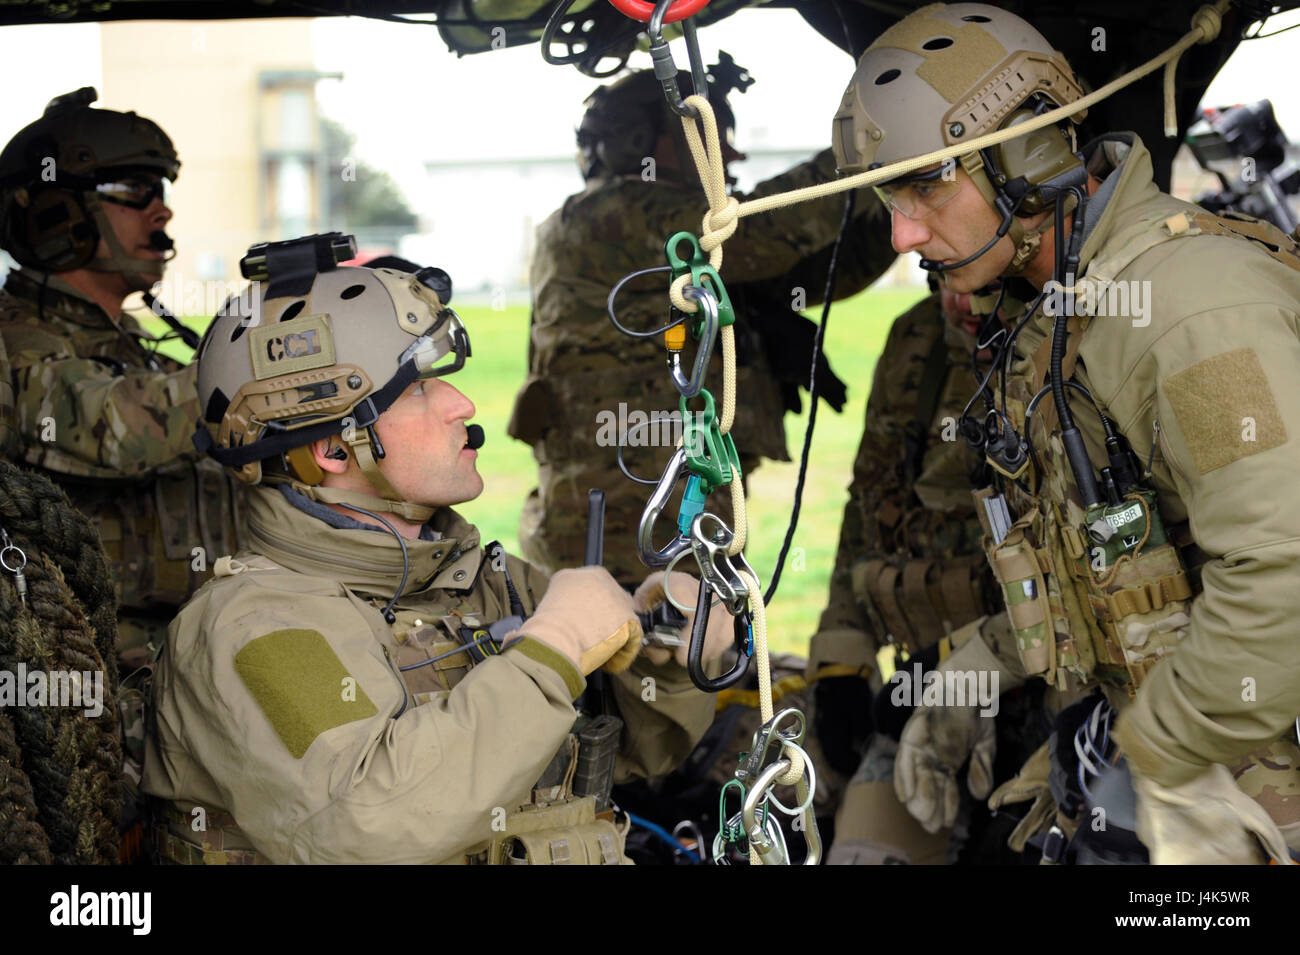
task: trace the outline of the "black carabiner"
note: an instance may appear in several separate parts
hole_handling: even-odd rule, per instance
[[[688,671],[693,684],[704,692],[718,692],[739,682],[746,675],[752,656],[751,615],[748,609],[734,617],[734,637],[738,658],[731,671],[716,679],[711,679],[705,674],[702,663],[705,639],[712,601],[712,590],[706,580],[701,579],[688,651]]]

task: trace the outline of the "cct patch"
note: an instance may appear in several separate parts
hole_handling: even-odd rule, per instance
[[[271,377],[333,365],[335,361],[334,343],[328,314],[321,313],[304,316],[253,328],[249,334],[250,355],[255,379],[261,381]]]
[[[302,757],[315,739],[329,729],[375,715],[378,709],[351,677],[333,649],[319,631],[304,629],[285,629],[272,632],[249,642],[235,657],[236,670],[281,740],[296,759]]]
[[[1244,348],[1205,359],[1166,379],[1162,387],[1176,416],[1199,473],[1204,474],[1242,458],[1280,446],[1287,441],[1287,432],[1260,360],[1252,348]]]

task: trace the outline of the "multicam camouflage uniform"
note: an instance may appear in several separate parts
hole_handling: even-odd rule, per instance
[[[634,549],[635,532],[649,489],[631,483],[617,468],[615,447],[598,444],[598,414],[617,413],[622,402],[630,412],[675,411],[679,399],[666,370],[661,340],[633,340],[614,329],[605,312],[610,289],[629,272],[663,264],[663,242],[676,231],[698,232],[706,204],[699,188],[632,176],[593,179],[540,226],[531,279],[533,294],[529,378],[516,400],[509,433],[533,446],[539,466],[539,486],[531,492],[520,522],[520,548],[528,560],[551,569],[583,563],[588,489],[603,488],[607,495],[606,568],[627,586],[644,574]],[[842,219],[843,199],[836,197],[742,219],[726,245],[722,276],[734,300],[746,300],[745,283],[755,283],[751,299],[780,303],[768,306],[768,336],[782,336],[781,325],[802,321],[789,310],[801,288],[809,304],[823,295],[828,255]],[[732,432],[746,473],[763,457],[788,461],[781,419],[789,403],[773,373],[754,315],[738,304],[736,329],[739,400]],[[894,258],[879,202],[859,195],[856,215],[841,253],[836,294],[856,292],[878,277]],[[669,313],[663,274],[630,282],[618,299],[617,313],[623,326],[643,331],[663,325]],[[758,186],[755,197],[835,179],[834,161],[828,151]],[[670,447],[628,448],[624,459],[635,474],[657,478],[671,452]],[[716,349],[707,381],[720,390],[721,352]]]
[[[147,659],[147,645],[158,646],[175,611],[206,578],[216,557],[236,550],[233,485],[212,461],[199,461],[190,439],[199,416],[194,369],[160,356],[154,359],[142,342],[148,334],[125,312],[115,319],[56,279],[21,270],[11,273],[0,295],[0,337],[8,354],[16,413],[6,451],[24,463],[38,468],[62,486],[78,509],[90,517],[101,537],[112,568],[119,603],[118,646],[121,668],[130,669]]]
[[[830,596],[811,646],[809,673],[826,663],[874,667],[877,653],[886,643],[897,644],[911,654],[934,644],[940,637],[996,607],[980,544],[981,529],[971,503],[972,471],[979,463],[956,430],[956,420],[977,384],[971,370],[969,336],[943,321],[938,294],[930,295],[895,320],[877,365],[832,576]]]
[[[981,530],[969,494],[980,463],[956,429],[957,418],[977,385],[970,363],[971,337],[944,320],[938,293],[928,296],[896,319],[877,363],[863,433],[843,521],[828,602],[811,643],[808,673],[812,678],[826,665],[865,668],[874,675],[878,651],[890,644],[912,656],[931,647],[945,635],[999,608],[981,546]],[[828,859],[832,862],[879,862],[943,863],[947,857],[950,831],[927,834],[898,801],[892,784],[896,742],[878,731],[847,789],[836,822],[836,840]],[[1009,725],[1008,736],[1021,730]]]

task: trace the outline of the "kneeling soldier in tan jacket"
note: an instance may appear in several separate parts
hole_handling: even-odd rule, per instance
[[[156,833],[160,857],[178,862],[564,862],[623,863],[622,834],[602,810],[609,789],[583,796],[580,744],[623,721],[622,746],[605,746],[616,781],[668,771],[688,753],[712,720],[713,699],[693,688],[683,665],[685,651],[643,647],[637,612],[663,591],[662,574],[653,575],[632,598],[600,567],[560,571],[551,579],[497,547],[481,548],[477,531],[450,507],[480,495],[474,405],[443,377],[461,368],[471,349],[462,320],[446,306],[451,282],[444,272],[334,267],[349,241],[338,235],[256,247],[245,260],[246,275],[267,279],[224,306],[199,350],[199,389],[204,418],[195,442],[250,484],[250,549],[218,561],[217,575],[174,620],[157,671],[143,789],[162,800]],[[574,723],[586,675],[603,666],[610,674],[603,715]],[[716,659],[731,642],[730,617],[717,613],[704,656]],[[692,581],[674,580],[684,598]]]

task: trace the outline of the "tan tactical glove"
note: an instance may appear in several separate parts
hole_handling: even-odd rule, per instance
[[[1261,806],[1240,790],[1228,769],[1220,764],[1213,764],[1209,770],[1191,781],[1170,789],[1137,772],[1130,762],[1137,798],[1137,833],[1149,850],[1152,864],[1264,864],[1270,857],[1283,864],[1291,862],[1286,842],[1277,826]]]
[[[923,705],[914,712],[903,729],[894,768],[894,788],[900,800],[927,831],[933,833],[954,824],[961,798],[956,775],[968,758],[967,788],[976,799],[986,799],[992,788],[996,738],[994,714],[982,715],[978,700],[963,706]],[[995,645],[1006,629],[1004,614],[993,618],[984,617],[952,633],[951,640],[956,649],[937,667],[938,674],[974,672],[978,688],[981,670],[989,673],[984,686],[992,687],[992,674],[996,673],[998,695],[1020,685],[1024,679],[1004,666],[981,637],[981,626],[989,629],[989,642]],[[881,692],[899,692],[898,683],[887,684]]]
[[[711,608],[705,632],[705,640],[701,661],[706,664],[721,657],[734,643],[734,618],[719,604]],[[651,646],[645,647],[644,656],[653,663],[662,664],[673,658],[681,667],[686,667],[691,631],[694,621],[694,613],[686,613],[687,623],[679,632],[684,645],[671,649]],[[647,577],[634,592],[633,599],[637,611],[646,612],[665,599],[664,571],[656,571]],[[699,580],[688,574],[674,571],[671,576],[670,583],[673,597],[682,605],[693,606],[698,596]]]
[[[563,653],[576,664],[585,676],[600,667],[611,673],[618,673],[630,666],[640,649],[642,634],[632,599],[602,566],[561,570],[552,576],[545,594],[534,613],[516,633],[528,636],[548,644]]]
[[[1057,809],[1050,787],[1051,760],[1049,742],[1044,742],[1029,758],[1014,777],[1000,785],[988,798],[988,808],[992,810],[1032,800],[1030,808],[1013,830],[1007,841],[1008,847],[1017,852],[1023,852],[1029,839],[1048,829],[1055,820]]]

